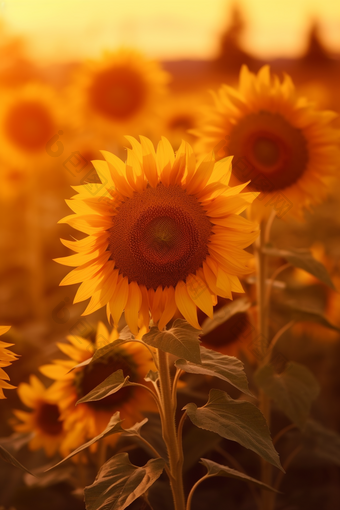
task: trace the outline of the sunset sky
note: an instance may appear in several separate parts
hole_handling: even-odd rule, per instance
[[[218,43],[218,36],[228,24],[230,7],[236,3],[242,8],[247,27],[243,42],[245,48],[264,58],[275,56],[295,56],[303,51],[305,43],[304,37],[312,19],[319,20],[325,43],[331,51],[340,51],[340,0],[243,0],[239,2],[232,0],[51,0],[0,0],[0,15],[11,32],[28,36],[31,53],[44,61],[72,59],[88,56],[97,56],[103,49],[123,45],[137,46],[149,56],[164,59],[189,58],[209,58],[215,54]]]

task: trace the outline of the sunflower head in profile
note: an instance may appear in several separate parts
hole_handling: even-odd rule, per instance
[[[11,389],[16,388],[8,382],[10,378],[7,373],[3,369],[3,368],[11,365],[13,361],[17,360],[17,355],[7,349],[14,344],[7,343],[0,340],[0,399],[4,399],[6,398],[4,394],[3,389]],[[10,326],[0,326],[0,336],[6,333],[10,328]]]
[[[54,90],[46,85],[41,84],[37,82],[28,84],[10,92],[6,92],[0,105],[0,134],[2,142],[2,157],[13,164],[27,167],[29,163],[36,164],[47,158],[46,146],[51,139],[59,133],[63,133],[64,121],[63,108]]]
[[[240,351],[248,351],[251,344],[254,330],[251,321],[250,315],[245,311],[234,314],[227,320],[219,325],[214,329],[205,334],[200,337],[201,343],[203,347],[231,356],[239,357]],[[215,308],[215,312],[218,312],[222,306],[226,304],[227,300],[219,299],[218,303]]]
[[[127,428],[143,418],[143,411],[156,411],[154,400],[148,391],[136,386],[128,386],[101,400],[92,402],[82,403],[76,406],[76,402],[83,397],[110,375],[118,370],[122,370],[125,377],[130,375],[130,381],[145,384],[144,378],[149,371],[155,369],[150,353],[142,344],[130,342],[119,346],[107,355],[90,364],[71,370],[76,365],[90,358],[96,350],[117,340],[118,336],[117,330],[113,329],[110,335],[105,325],[99,322],[95,343],[78,336],[68,336],[69,344],[63,343],[57,344],[62,352],[67,355],[69,359],[57,360],[52,364],[39,368],[43,374],[55,380],[53,395],[58,400],[61,410],[61,417],[69,434],[63,446],[64,455],[87,440],[91,439],[103,431],[114,413],[119,411],[124,422],[123,427]],[[117,439],[117,435],[111,435],[107,441],[113,445]],[[93,450],[97,448],[94,444]]]
[[[85,62],[78,71],[70,88],[70,96],[78,112],[76,122],[83,125],[87,123],[96,133],[107,134],[112,139],[113,135],[118,138],[127,132],[132,133],[152,130],[160,103],[166,92],[166,86],[170,76],[162,70],[158,63],[147,59],[138,51],[131,49],[121,49],[113,53],[105,52],[101,60]]]
[[[337,115],[330,111],[317,111],[314,104],[296,94],[294,86],[289,76],[285,75],[282,83],[276,75],[271,75],[269,66],[264,66],[256,76],[244,65],[241,70],[238,90],[223,84],[218,92],[213,94],[213,105],[206,108],[201,118],[201,127],[193,132],[198,138],[198,150],[203,152],[215,148],[219,158],[230,154],[234,155],[233,177],[237,183],[251,181],[248,189],[261,193],[251,208],[252,217],[258,220],[266,218],[274,208],[281,218],[287,213],[299,218],[303,218],[303,212],[324,199],[335,176],[339,160],[339,131],[333,127],[331,123]]]
[[[128,137],[132,147],[128,152],[126,164],[111,153],[102,151],[105,161],[93,161],[101,181],[94,194],[94,186],[79,186],[75,188],[78,193],[68,204],[75,213],[62,221],[89,235],[78,241],[62,241],[67,246],[77,253],[56,261],[76,268],[62,280],[62,285],[82,282],[75,297],[75,303],[92,297],[84,313],[89,314],[106,305],[108,314],[117,326],[124,309],[127,323],[135,335],[141,327],[149,328],[150,315],[161,331],[178,311],[193,327],[200,328],[197,318],[197,307],[211,317],[217,296],[232,299],[232,292],[244,292],[238,277],[253,271],[248,265],[253,256],[245,250],[258,236],[257,225],[239,216],[256,197],[254,193],[239,193],[246,186],[230,187],[231,157],[215,163],[213,152],[197,161],[190,146],[184,141],[175,155],[167,139],[162,138],[156,151],[148,138],[140,137],[141,143],[132,137]]]
[[[32,433],[34,434],[29,443],[29,448],[34,451],[40,449],[44,449],[47,456],[51,457],[61,450],[67,434],[62,420],[58,401],[53,396],[53,384],[50,388],[46,388],[36,376],[31,375],[29,383],[21,383],[18,387],[17,391],[21,401],[32,411],[13,410],[17,420],[12,422],[13,429],[17,432]]]

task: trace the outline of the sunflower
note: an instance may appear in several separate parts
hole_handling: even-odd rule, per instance
[[[46,146],[53,137],[63,132],[63,109],[55,92],[49,86],[38,83],[31,83],[13,91],[4,92],[0,108],[0,135],[2,142],[2,157],[13,164],[22,166],[26,168],[29,163],[32,165],[42,161],[47,157]]]
[[[248,312],[239,312],[228,319],[213,330],[200,337],[201,343],[204,347],[230,356],[234,356],[238,357],[240,352],[249,350],[252,342],[254,331]],[[218,310],[225,300],[219,300],[219,302],[215,308],[216,312]]]
[[[298,268],[294,268],[291,276],[291,280],[300,286],[301,298],[307,305],[322,311],[323,315],[327,318],[329,322],[337,327],[340,327],[339,306],[340,308],[340,277],[336,265],[336,261],[331,258],[326,252],[324,245],[315,242],[311,249],[314,258],[323,264],[331,276],[332,281],[336,290],[334,290],[322,283],[314,276]],[[293,328],[293,332],[300,336],[308,335],[309,338],[324,342],[331,342],[339,340],[339,332],[326,328],[320,324],[309,322],[299,322]]]
[[[99,323],[97,331],[95,344],[84,338],[77,336],[71,336],[67,337],[71,345],[64,343],[58,345],[62,352],[70,358],[65,360],[55,360],[54,364],[42,366],[40,369],[43,374],[55,380],[53,396],[58,399],[61,411],[61,418],[64,422],[66,431],[77,429],[77,433],[69,436],[68,441],[64,446],[65,453],[75,448],[87,440],[91,439],[102,432],[108,424],[110,418],[116,411],[120,411],[125,428],[132,426],[135,422],[142,419],[142,411],[156,411],[155,405],[150,393],[139,387],[132,386],[123,388],[118,392],[98,401],[80,404],[76,406],[76,402],[87,394],[107,377],[119,369],[123,370],[124,376],[130,376],[130,381],[145,384],[144,378],[149,371],[155,369],[147,349],[139,343],[129,343],[118,346],[115,351],[93,363],[76,369],[70,372],[71,368],[92,356],[95,350],[112,342],[118,338],[117,330],[113,329],[110,335],[103,323]],[[114,444],[118,438],[114,435],[108,439],[109,444]]]
[[[336,173],[339,162],[339,131],[330,124],[337,115],[330,111],[317,111],[313,103],[304,98],[297,96],[291,78],[285,74],[282,84],[276,75],[271,76],[269,66],[262,67],[257,76],[250,72],[244,65],[241,70],[238,91],[224,84],[218,92],[213,94],[214,105],[206,108],[201,118],[201,127],[193,132],[198,138],[198,151],[215,149],[219,158],[231,154],[235,155],[233,175],[237,183],[252,180],[248,189],[262,193],[251,207],[252,218],[258,220],[265,219],[274,208],[280,218],[286,213],[302,219],[304,209],[309,209],[324,198]]]
[[[19,421],[12,422],[12,427],[16,432],[35,433],[29,443],[29,448],[34,451],[43,448],[48,457],[55,455],[58,450],[62,451],[67,434],[62,420],[58,401],[53,396],[53,385],[47,389],[36,376],[31,375],[29,383],[21,383],[18,387],[17,392],[22,402],[33,411],[28,412],[20,410],[13,410],[16,417]]]
[[[102,151],[106,161],[93,161],[101,181],[96,195],[86,186],[74,187],[78,193],[68,204],[75,213],[62,221],[90,235],[82,240],[61,242],[78,253],[56,261],[76,268],[60,282],[65,285],[83,282],[75,295],[75,303],[92,297],[83,315],[91,313],[105,305],[109,316],[117,326],[124,309],[127,323],[135,335],[141,327],[149,328],[149,312],[161,331],[178,310],[191,325],[200,329],[197,317],[197,307],[211,317],[218,296],[231,299],[233,292],[243,292],[238,276],[252,272],[248,265],[252,255],[244,250],[258,235],[256,224],[238,216],[257,196],[253,192],[240,194],[246,183],[234,188],[228,185],[231,168],[231,157],[215,163],[214,154],[210,153],[197,162],[190,146],[184,141],[175,155],[167,139],[162,138],[156,152],[150,140],[140,136],[141,144],[131,137],[127,137],[134,149],[129,150],[126,164],[112,154]]]
[[[0,399],[5,399],[6,397],[4,396],[3,389],[11,389],[16,388],[7,382],[10,379],[6,372],[2,368],[12,365],[10,364],[17,359],[17,355],[6,349],[14,344],[11,344],[0,341]],[[10,326],[0,326],[0,336],[1,336],[10,330]]]
[[[194,136],[188,133],[188,130],[194,129],[198,125],[199,115],[199,110],[198,106],[201,101],[201,96],[197,94],[179,93],[170,96],[162,105],[162,109],[161,116],[162,120],[161,127],[161,131],[164,136],[169,139],[171,145],[175,148],[179,147],[183,139],[190,144],[194,142]]]
[[[101,60],[85,62],[78,71],[69,91],[70,100],[77,112],[75,122],[79,125],[89,124],[95,133],[105,134],[111,139],[118,139],[126,133],[136,133],[147,130],[152,131],[160,102],[166,92],[166,85],[169,80],[169,75],[163,71],[157,62],[147,60],[140,52],[130,49],[121,49],[115,52],[105,52]]]
[[[26,172],[24,168],[15,166],[15,165],[5,163],[0,159],[0,179],[1,183],[0,192],[0,199],[4,202],[10,202],[14,200],[19,196],[23,194],[27,191],[28,181],[28,172]]]

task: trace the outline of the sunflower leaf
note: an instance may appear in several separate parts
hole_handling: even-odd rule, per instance
[[[81,368],[90,364],[91,364],[101,358],[106,356],[112,352],[113,352],[120,346],[134,339],[133,335],[127,326],[119,333],[119,338],[102,347],[98,348],[94,353],[93,356],[82,362],[74,366],[69,372],[70,372],[77,368]]]
[[[320,389],[317,381],[311,371],[306,367],[298,363],[288,361],[282,373],[275,373],[274,367],[268,364],[260,368],[255,375],[255,381],[269,397],[273,399],[279,409],[294,423],[301,429],[304,429],[306,423],[309,415],[312,402],[318,395]]]
[[[108,355],[110,353],[116,351],[117,348],[122,345],[126,343],[126,340],[124,339],[119,338],[108,344],[96,350],[91,360],[91,364],[92,363],[98,360],[98,359]]]
[[[203,322],[202,329],[202,334],[203,336],[207,334],[212,331],[232,317],[233,315],[247,311],[251,305],[250,301],[245,297],[236,300],[219,309],[216,313],[215,311],[213,318],[208,318]]]
[[[4,460],[6,462],[25,471],[31,475],[34,476],[28,469],[24,466],[7,450],[2,446],[0,444],[0,458]]]
[[[185,452],[183,471],[188,472],[192,467],[196,465],[199,460],[202,456],[214,451],[222,440],[220,436],[212,432],[195,427],[196,428],[190,428],[183,438],[183,448]]]
[[[144,418],[141,422],[138,422],[131,427],[127,429],[124,429],[124,434],[131,435],[136,435],[141,436],[140,431],[143,426],[149,421],[148,418]]]
[[[134,384],[129,382],[129,376],[124,378],[123,371],[120,369],[115,372],[111,374],[101,383],[93,389],[86,395],[77,401],[76,405],[87,402],[97,401],[117,392],[122,388]]]
[[[159,378],[159,373],[156,371],[150,370],[147,374],[144,379],[147,382],[156,382]]]
[[[149,460],[145,465],[141,467],[133,465],[130,461],[127,453],[120,453],[110,458],[101,468],[93,484],[85,488],[84,492],[86,509],[89,510],[123,510],[128,507],[131,503],[144,494],[153,483],[159,478],[165,466],[165,460],[160,458]]]
[[[208,459],[201,458],[201,462],[200,463],[204,465],[208,471],[207,475],[210,477],[217,476],[227,477],[254,484],[261,488],[274,492],[279,493],[279,492],[270,486],[243,473],[239,471],[233,469],[227,466],[222,465]]]
[[[4,447],[9,448],[11,451],[16,452],[19,450],[28,443],[29,443],[32,438],[36,435],[32,432],[29,433],[15,433],[8,437],[1,437],[0,440],[0,445]]]
[[[241,361],[234,357],[225,355],[215,351],[207,349],[202,346],[200,346],[202,364],[195,364],[182,359],[176,360],[175,365],[176,367],[186,372],[196,374],[201,374],[216,377],[225,381],[232,385],[244,393],[253,396],[249,389],[246,375]]]
[[[58,466],[90,446],[96,442],[112,434],[124,432],[129,429],[123,429],[120,424],[124,421],[120,419],[120,413],[116,412],[111,418],[105,430],[95,437],[89,441],[80,446],[59,462],[53,466],[46,470],[46,472],[57,467]]]
[[[208,402],[202,407],[198,408],[196,404],[192,403],[187,404],[184,408],[193,424],[200,428],[214,432],[226,439],[238,442],[241,445],[253,451],[272,464],[282,470],[278,454],[275,449],[272,443],[269,430],[264,417],[258,408],[248,402],[233,399],[226,393],[220,390],[213,389],[210,390]]]
[[[170,329],[165,331],[161,331],[156,327],[152,327],[150,331],[145,335],[143,336],[143,340],[146,344],[172,354],[177,357],[195,363],[201,363],[200,348],[199,336],[201,332],[182,319],[176,319]]]
[[[327,318],[320,311],[315,308],[306,306],[302,306],[298,303],[294,301],[290,301],[284,304],[284,308],[288,309],[291,315],[291,319],[297,322],[315,322],[320,324],[328,328],[336,331],[340,331],[338,327],[329,322]]]
[[[278,249],[271,246],[273,245],[268,245],[264,247],[263,252],[267,255],[276,257],[280,257],[285,259],[291,264],[295,267],[302,269],[310,274],[314,276],[319,280],[334,290],[336,290],[332,281],[326,269],[323,264],[316,260],[309,249],[294,249],[288,250]]]
[[[302,441],[308,451],[309,452],[328,463],[333,463],[340,466],[340,435],[333,430],[328,429],[319,423],[313,420],[308,420],[302,437]]]

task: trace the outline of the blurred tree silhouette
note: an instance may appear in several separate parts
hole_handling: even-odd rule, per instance
[[[242,49],[241,42],[241,38],[246,26],[241,8],[240,8],[239,4],[236,3],[231,6],[230,16],[231,20],[226,29],[221,36],[219,48],[219,52],[215,61],[214,64],[219,71],[226,72],[238,72],[242,64],[250,65],[253,61],[253,59],[247,52]]]
[[[320,25],[315,19],[311,24],[307,37],[307,47],[305,53],[301,59],[304,64],[317,66],[322,65],[328,64],[332,62],[329,53],[325,47],[320,34]]]

